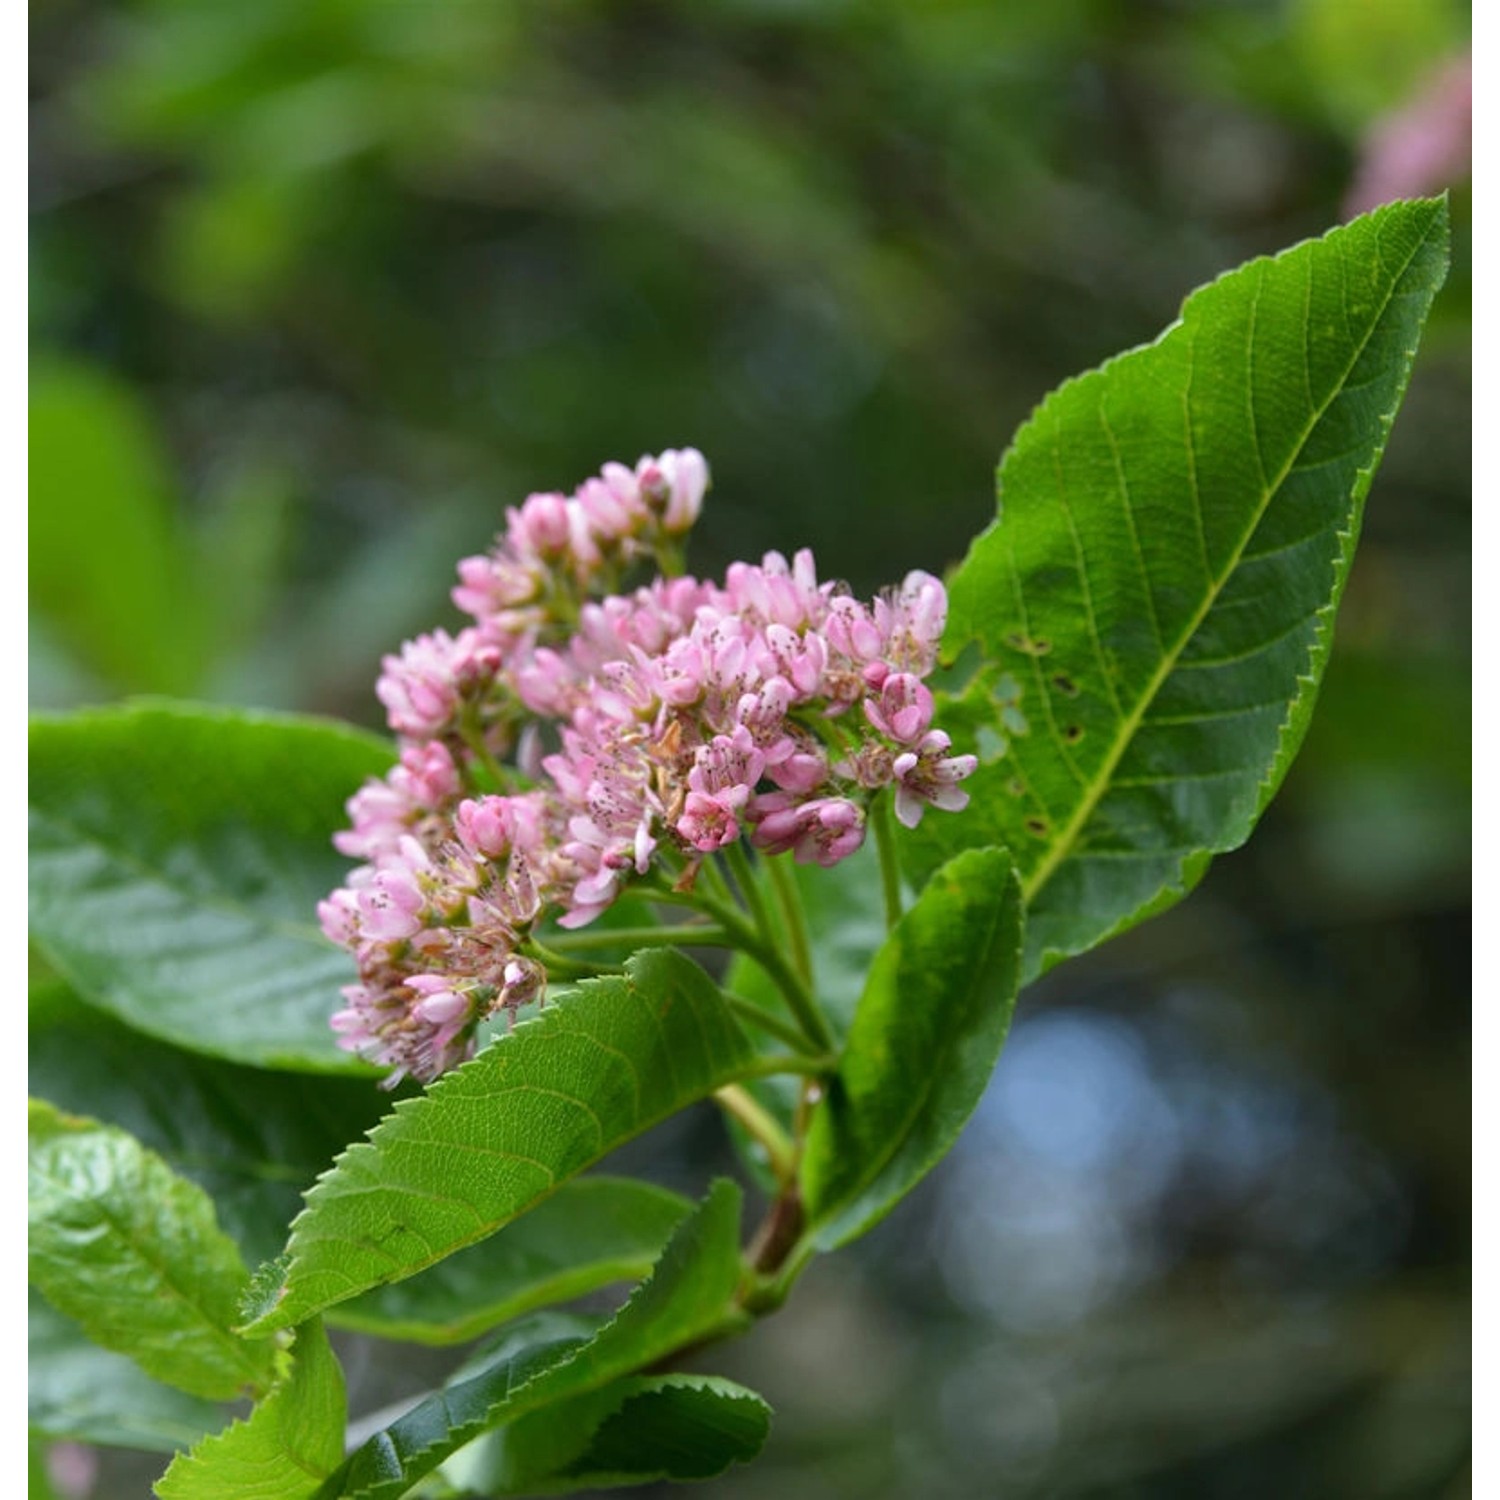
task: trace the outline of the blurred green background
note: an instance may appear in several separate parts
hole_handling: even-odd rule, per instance
[[[456,557],[479,549],[528,490],[570,488],[606,460],[692,443],[709,455],[716,483],[694,544],[697,570],[804,544],[863,593],[915,566],[942,571],[993,513],[992,469],[1010,433],[1052,384],[1163,328],[1188,289],[1240,261],[1322,231],[1377,193],[1455,188],[1455,259],[1370,504],[1319,713],[1301,760],[1251,846],[1220,862],[1186,905],[1030,989],[994,1084],[956,1152],[904,1208],[855,1250],[813,1268],[791,1309],[714,1362],[767,1392],[780,1414],[765,1458],[713,1487],[725,1497],[1450,1497],[1468,1493],[1469,475],[1468,7],[1445,0],[739,0],[518,4],[457,0],[36,0],[33,6],[31,694],[59,707],[148,691],[333,713],[375,724],[378,657],[415,631],[458,620],[445,598]],[[719,1120],[705,1110],[638,1148],[647,1170],[695,1186],[727,1160]],[[391,1399],[391,1372],[364,1346],[351,1367],[357,1409]],[[91,1483],[99,1496],[145,1492],[146,1474],[108,1458]]]

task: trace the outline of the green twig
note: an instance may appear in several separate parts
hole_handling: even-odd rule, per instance
[[[766,860],[797,970],[806,982],[811,983],[813,973],[810,948],[800,894],[795,874],[787,860],[777,855]]]
[[[803,978],[790,966],[772,940],[764,937],[749,923],[738,909],[701,890],[690,893],[658,888],[657,898],[668,903],[693,906],[718,920],[734,944],[762,966],[778,987],[806,1037],[818,1050],[831,1053],[837,1048],[834,1036]]]
[[[712,923],[702,922],[671,925],[626,927],[553,934],[550,944],[561,953],[615,946],[655,946],[678,945],[716,947],[730,946],[725,928]]]
[[[723,1110],[736,1120],[766,1152],[768,1162],[778,1181],[785,1184],[795,1176],[797,1153],[792,1141],[773,1116],[746,1090],[738,1084],[729,1084],[715,1091],[713,1097]]]
[[[731,1010],[751,1025],[791,1047],[800,1050],[805,1047],[807,1039],[797,1027],[745,997],[724,990],[724,997]]]
[[[768,940],[774,940],[774,934],[769,922],[769,916],[761,891],[759,881],[741,842],[737,840],[727,846],[721,851],[730,868],[743,899],[757,927]]]
[[[883,790],[873,800],[871,810],[880,865],[887,929],[893,928],[902,916],[903,904],[895,838],[892,795]]]

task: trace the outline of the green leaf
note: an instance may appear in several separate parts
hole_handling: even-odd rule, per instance
[[[51,360],[32,372],[29,403],[30,515],[28,580],[30,606],[47,619],[53,633],[92,669],[126,691],[185,692],[197,687],[205,665],[204,602],[176,527],[173,512],[173,480],[157,433],[131,388],[100,370]]]
[[[556,1493],[658,1482],[708,1479],[757,1456],[769,1432],[771,1410],[756,1393],[721,1378],[677,1374],[626,1378],[585,1396],[550,1406],[514,1422],[460,1454],[444,1468],[444,1477],[465,1492],[489,1496]]]
[[[754,1059],[751,1048],[707,973],[678,952],[655,949],[632,958],[624,975],[588,981],[439,1081],[423,1096],[403,1101],[366,1141],[352,1146],[308,1194],[306,1207],[293,1226],[281,1285],[260,1285],[251,1329],[260,1332],[287,1325],[378,1285],[400,1280],[485,1237],[531,1208],[619,1144],[736,1077]]]
[[[360,1447],[321,1494],[323,1500],[392,1500],[482,1432],[555,1403],[586,1395],[697,1341],[743,1327],[749,1319],[732,1302],[742,1274],[738,1237],[741,1192],[733,1183],[720,1179],[691,1217],[679,1227],[650,1276],[615,1317],[590,1338],[558,1337],[519,1346],[508,1340],[497,1357],[474,1373],[455,1380]]]
[[[152,1380],[130,1358],[104,1350],[86,1338],[78,1326],[51,1307],[33,1288],[28,1291],[28,1425],[33,1432],[51,1438],[169,1453],[186,1447],[225,1423],[227,1409]]]
[[[878,951],[847,1038],[839,1069],[810,1127],[800,1176],[814,1244],[828,1251],[858,1236],[885,1215],[947,1152],[981,1097],[1004,1042],[1018,986],[1022,928],[1019,888],[1005,851],[968,850],[939,870]]]
[[[177,1457],[154,1488],[161,1500],[304,1500],[318,1493],[320,1485],[342,1460],[346,1412],[344,1376],[319,1321],[314,1320],[298,1329],[292,1349],[290,1374],[256,1406],[250,1416]]]
[[[177,705],[153,704],[33,720],[31,735],[31,922],[34,939],[84,998],[113,1012],[131,1026],[187,1048],[251,1064],[321,1072],[371,1071],[338,1050],[327,1020],[338,1005],[338,987],[353,978],[353,963],[317,929],[315,903],[344,880],[348,865],[330,846],[331,831],[343,824],[342,804],[366,777],[383,773],[392,760],[389,747],[372,737],[323,721]]]
[[[692,1207],[682,1196],[644,1182],[600,1176],[573,1180],[499,1233],[441,1261],[408,1280],[375,1289],[332,1310],[329,1319],[345,1327],[383,1337],[440,1346],[470,1340],[508,1319],[615,1283],[640,1279],[658,1258],[669,1235]]]
[[[340,1150],[377,1122],[391,1102],[365,1080],[270,1072],[187,1052],[136,1032],[79,1000],[65,984],[54,981],[31,991],[28,1016],[29,1080],[32,1092],[67,1112],[85,1113],[130,1132],[179,1174],[199,1184],[213,1199],[219,1221],[252,1265],[280,1251],[304,1191]]]
[[[1202,874],[1210,855],[1242,844],[1283,777],[1306,729],[1373,472],[1405,389],[1424,320],[1446,268],[1447,206],[1436,200],[1395,204],[1276,257],[1255,261],[1194,293],[1164,336],[1060,387],[1021,430],[1000,466],[1000,518],[978,538],[951,582],[946,657],[981,655],[986,665],[943,723],[978,722],[982,765],[967,785],[973,802],[961,816],[927,818],[913,843],[917,875],[965,845],[1004,844],[1014,852],[1027,907],[1027,977],[1178,900]]]
[[[230,1331],[247,1275],[235,1246],[218,1228],[210,1200],[126,1133],[87,1119],[64,1115],[41,1101],[29,1102],[29,1281],[100,1346],[131,1356],[149,1375],[207,1399],[231,1399],[270,1385],[275,1351],[272,1343],[246,1341]]]

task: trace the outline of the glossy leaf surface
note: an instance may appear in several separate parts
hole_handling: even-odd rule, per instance
[[[30,1089],[62,1110],[88,1114],[128,1131],[181,1175],[197,1183],[213,1200],[219,1222],[252,1265],[279,1252],[306,1188],[346,1144],[376,1123],[391,1101],[367,1079],[325,1078],[246,1067],[181,1049],[134,1030],[77,998],[65,984],[53,983],[30,992],[29,1017]]]
[[[343,824],[343,803],[367,776],[384,773],[392,751],[374,737],[321,721],[176,705],[148,704],[33,720],[30,751],[31,932],[48,957],[85,999],[111,1011],[133,1027],[182,1046],[248,1064],[325,1072],[370,1071],[338,1050],[327,1022],[354,967],[318,930],[315,903],[343,880],[348,864],[330,847],[331,832]]]
[[[189,1446],[225,1422],[227,1409],[152,1380],[128,1357],[102,1349],[84,1336],[76,1324],[56,1311],[33,1288],[28,1303],[28,1425],[33,1432],[47,1437],[167,1453]]]
[[[29,1280],[101,1347],[131,1356],[148,1375],[207,1399],[232,1399],[270,1386],[274,1353],[271,1342],[243,1340],[230,1331],[248,1277],[235,1245],[219,1228],[209,1199],[126,1133],[33,1101],[29,1107]]]

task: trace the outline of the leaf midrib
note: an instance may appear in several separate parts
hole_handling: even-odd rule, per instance
[[[1201,605],[1147,683],[1130,714],[1123,720],[1111,748],[1083,799],[1047,855],[1021,885],[1023,901],[1028,910],[1056,870],[1071,853],[1077,837],[1113,784],[1113,775],[1159,691],[1177,665],[1180,655],[1204,622],[1241,561],[1268,508],[1287,479],[1310,438],[1346,386],[1352,372],[1380,324],[1410,266],[1430,238],[1430,225],[1407,255],[1370,323],[1329,393],[1308,422],[1273,481],[1267,485],[1251,519],[1219,577],[1212,582]]]

